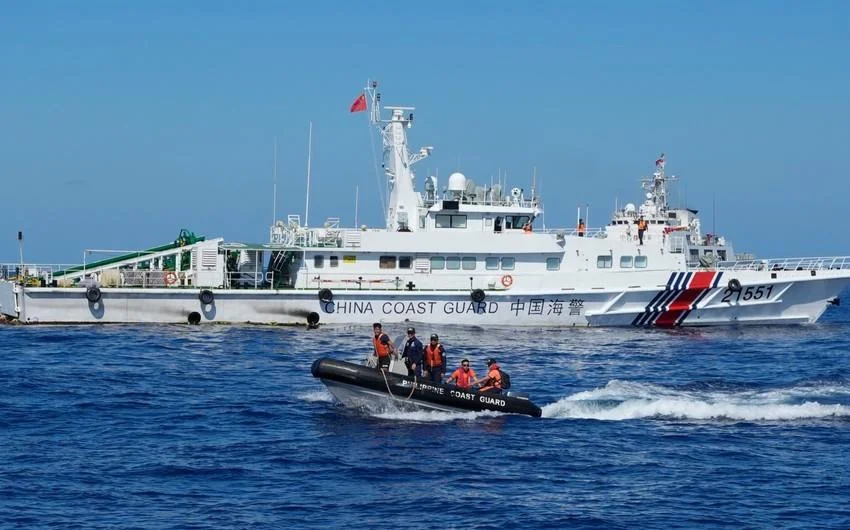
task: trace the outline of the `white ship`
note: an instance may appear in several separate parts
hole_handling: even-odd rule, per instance
[[[815,322],[850,283],[850,257],[740,259],[725,238],[703,233],[696,210],[668,206],[664,155],[656,161],[654,174],[643,181],[643,201],[615,210],[611,222],[600,229],[546,229],[541,226],[542,201],[516,187],[504,193],[499,185],[480,187],[460,173],[453,173],[442,191],[435,177],[423,178],[418,192],[412,167],[431,153],[431,146],[410,152],[406,133],[413,125],[413,107],[382,107],[375,83],[366,87],[371,121],[381,134],[389,193],[385,227],[341,227],[338,218],[328,219],[321,228],[306,228],[296,214],[271,226],[269,243],[257,245],[202,239],[186,231],[172,244],[72,267],[59,268],[24,264],[0,266],[0,313],[25,323],[214,323],[319,324],[412,322],[491,326],[707,326],[745,324],[802,324]]]

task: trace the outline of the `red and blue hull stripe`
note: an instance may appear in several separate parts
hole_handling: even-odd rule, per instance
[[[690,314],[712,289],[717,287],[723,273],[715,271],[703,271],[699,272],[682,272],[672,273],[664,290],[658,292],[646,307],[644,312],[638,314],[632,322],[632,326],[647,326],[670,327],[680,326]]]

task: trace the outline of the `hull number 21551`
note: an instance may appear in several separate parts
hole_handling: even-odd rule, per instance
[[[770,285],[764,286],[760,285],[758,286],[749,286],[745,288],[735,290],[729,289],[724,289],[724,295],[721,301],[724,302],[735,302],[755,300],[766,299],[770,297],[774,285]]]

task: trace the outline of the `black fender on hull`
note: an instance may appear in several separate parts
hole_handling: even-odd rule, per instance
[[[409,401],[428,403],[434,405],[469,411],[494,411],[540,417],[542,413],[541,409],[526,397],[521,395],[486,393],[464,390],[455,386],[416,380],[411,377],[405,377],[389,372],[384,375],[377,369],[365,366],[329,358],[315,360],[311,367],[312,376],[320,379],[385,393],[404,399],[409,397]]]

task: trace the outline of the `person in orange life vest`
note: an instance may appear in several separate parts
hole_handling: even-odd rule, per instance
[[[496,360],[491,358],[487,361],[488,371],[486,379],[483,380],[482,385],[479,390],[479,392],[488,392],[501,393],[501,375],[499,371],[499,366]]]
[[[468,359],[463,359],[461,362],[461,367],[455,370],[446,381],[447,384],[454,380],[457,387],[468,391],[477,380],[477,377],[475,371],[469,367],[469,363]]]
[[[578,228],[578,236],[580,237],[584,237],[585,233],[585,225],[583,219],[579,219]]]
[[[422,377],[422,365],[424,354],[424,348],[422,342],[415,336],[415,328],[409,327],[407,330],[407,340],[404,346],[402,354],[402,358],[408,368],[408,376]]]
[[[381,323],[373,323],[373,330],[374,333],[373,342],[374,351],[378,361],[377,366],[378,369],[388,369],[390,362],[391,356],[397,359],[398,357],[395,346],[387,334],[383,333]]]
[[[647,224],[642,215],[637,222],[639,244],[643,246],[643,237],[644,233],[647,228]]]
[[[445,371],[445,350],[440,342],[437,334],[432,334],[430,338],[430,343],[424,348],[424,366],[427,372],[423,374],[427,380],[441,384]]]

